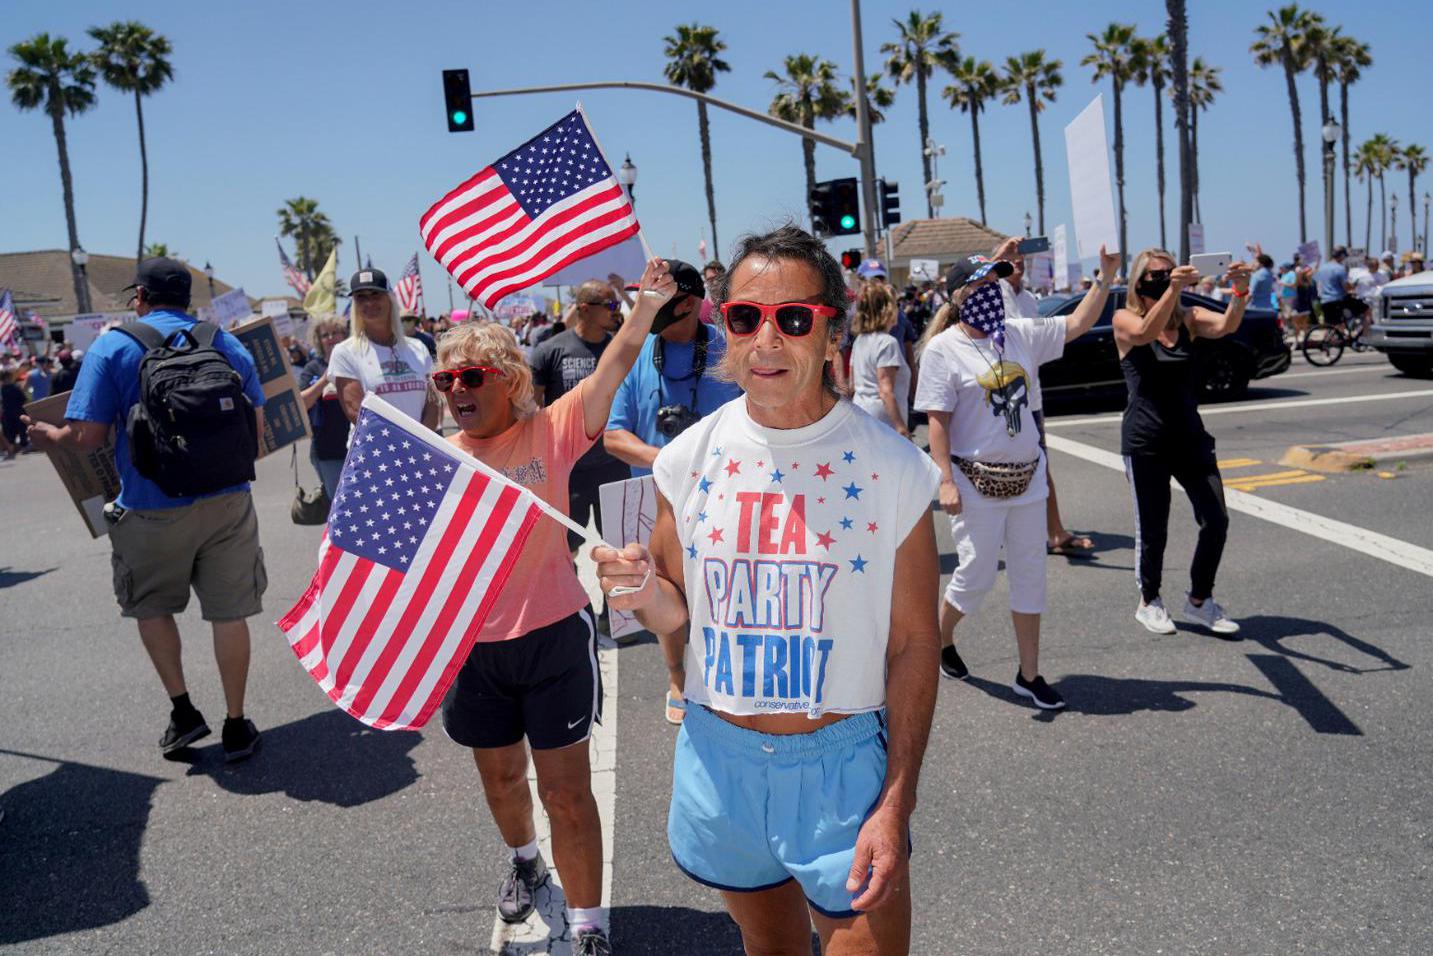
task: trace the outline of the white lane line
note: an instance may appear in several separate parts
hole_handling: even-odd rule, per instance
[[[1314,370],[1292,373],[1282,373],[1267,383],[1273,386],[1284,380],[1311,377],[1321,377],[1371,372],[1375,371],[1392,375],[1396,371],[1387,362],[1355,365],[1342,368]]]
[[[1275,524],[1331,542],[1433,578],[1433,551],[1366,529],[1317,514],[1226,487],[1226,504],[1230,510],[1260,518]],[[1046,435],[1049,447],[1124,474],[1124,459],[1119,455],[1094,446],[1053,435]]]
[[[1278,401],[1259,401],[1236,404],[1200,407],[1201,416],[1255,412],[1275,412],[1284,410],[1331,405],[1340,405],[1370,402],[1433,397],[1433,388],[1406,391],[1327,398]],[[1122,418],[1122,413],[1110,413],[1102,415],[1074,418],[1047,418],[1045,424],[1047,429],[1080,425],[1118,423]]]

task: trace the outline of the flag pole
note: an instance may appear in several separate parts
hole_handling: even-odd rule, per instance
[[[580,99],[575,107],[582,119],[587,130],[609,170],[613,170],[613,166],[608,159],[597,135],[589,122]],[[644,251],[644,259],[649,260],[655,257],[638,220],[638,237]],[[630,205],[631,197],[629,193],[627,197]],[[633,215],[635,216],[635,206],[633,206]]]

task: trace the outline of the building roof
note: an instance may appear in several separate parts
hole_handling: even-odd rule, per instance
[[[934,259],[940,261],[942,270],[958,258],[974,254],[989,255],[994,248],[1009,237],[974,220],[964,217],[917,220],[897,225],[891,232],[893,260],[887,267],[908,266],[911,259]]]
[[[32,311],[45,319],[67,318],[81,312],[76,301],[69,253],[64,250],[41,250],[30,252],[0,253],[0,288],[12,289],[17,315],[26,316]],[[91,254],[86,268],[92,312],[126,312],[129,295],[123,288],[132,282],[135,274],[135,261],[132,257]],[[192,279],[192,309],[210,304],[209,282],[202,271],[187,263]],[[219,296],[233,287],[216,278],[213,283],[214,293]]]

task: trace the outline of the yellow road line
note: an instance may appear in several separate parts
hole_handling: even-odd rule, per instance
[[[1216,463],[1220,469],[1229,469],[1246,467],[1261,464],[1260,460],[1248,458],[1235,458],[1233,459],[1221,460]]]
[[[1301,476],[1310,473],[1301,469],[1252,475],[1248,475],[1232,479],[1226,480],[1225,485],[1241,484],[1252,481],[1261,481],[1271,479],[1283,479]]]
[[[1229,483],[1227,487],[1242,491],[1249,491],[1265,487],[1317,482],[1325,480],[1324,475],[1304,474],[1300,476],[1270,480],[1249,480],[1237,483]]]

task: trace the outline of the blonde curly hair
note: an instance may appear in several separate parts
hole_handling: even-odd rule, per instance
[[[537,413],[531,370],[511,330],[494,322],[463,322],[446,332],[439,338],[435,370],[454,369],[469,365],[484,365],[499,369],[507,385],[509,397],[518,418],[525,418]]]

